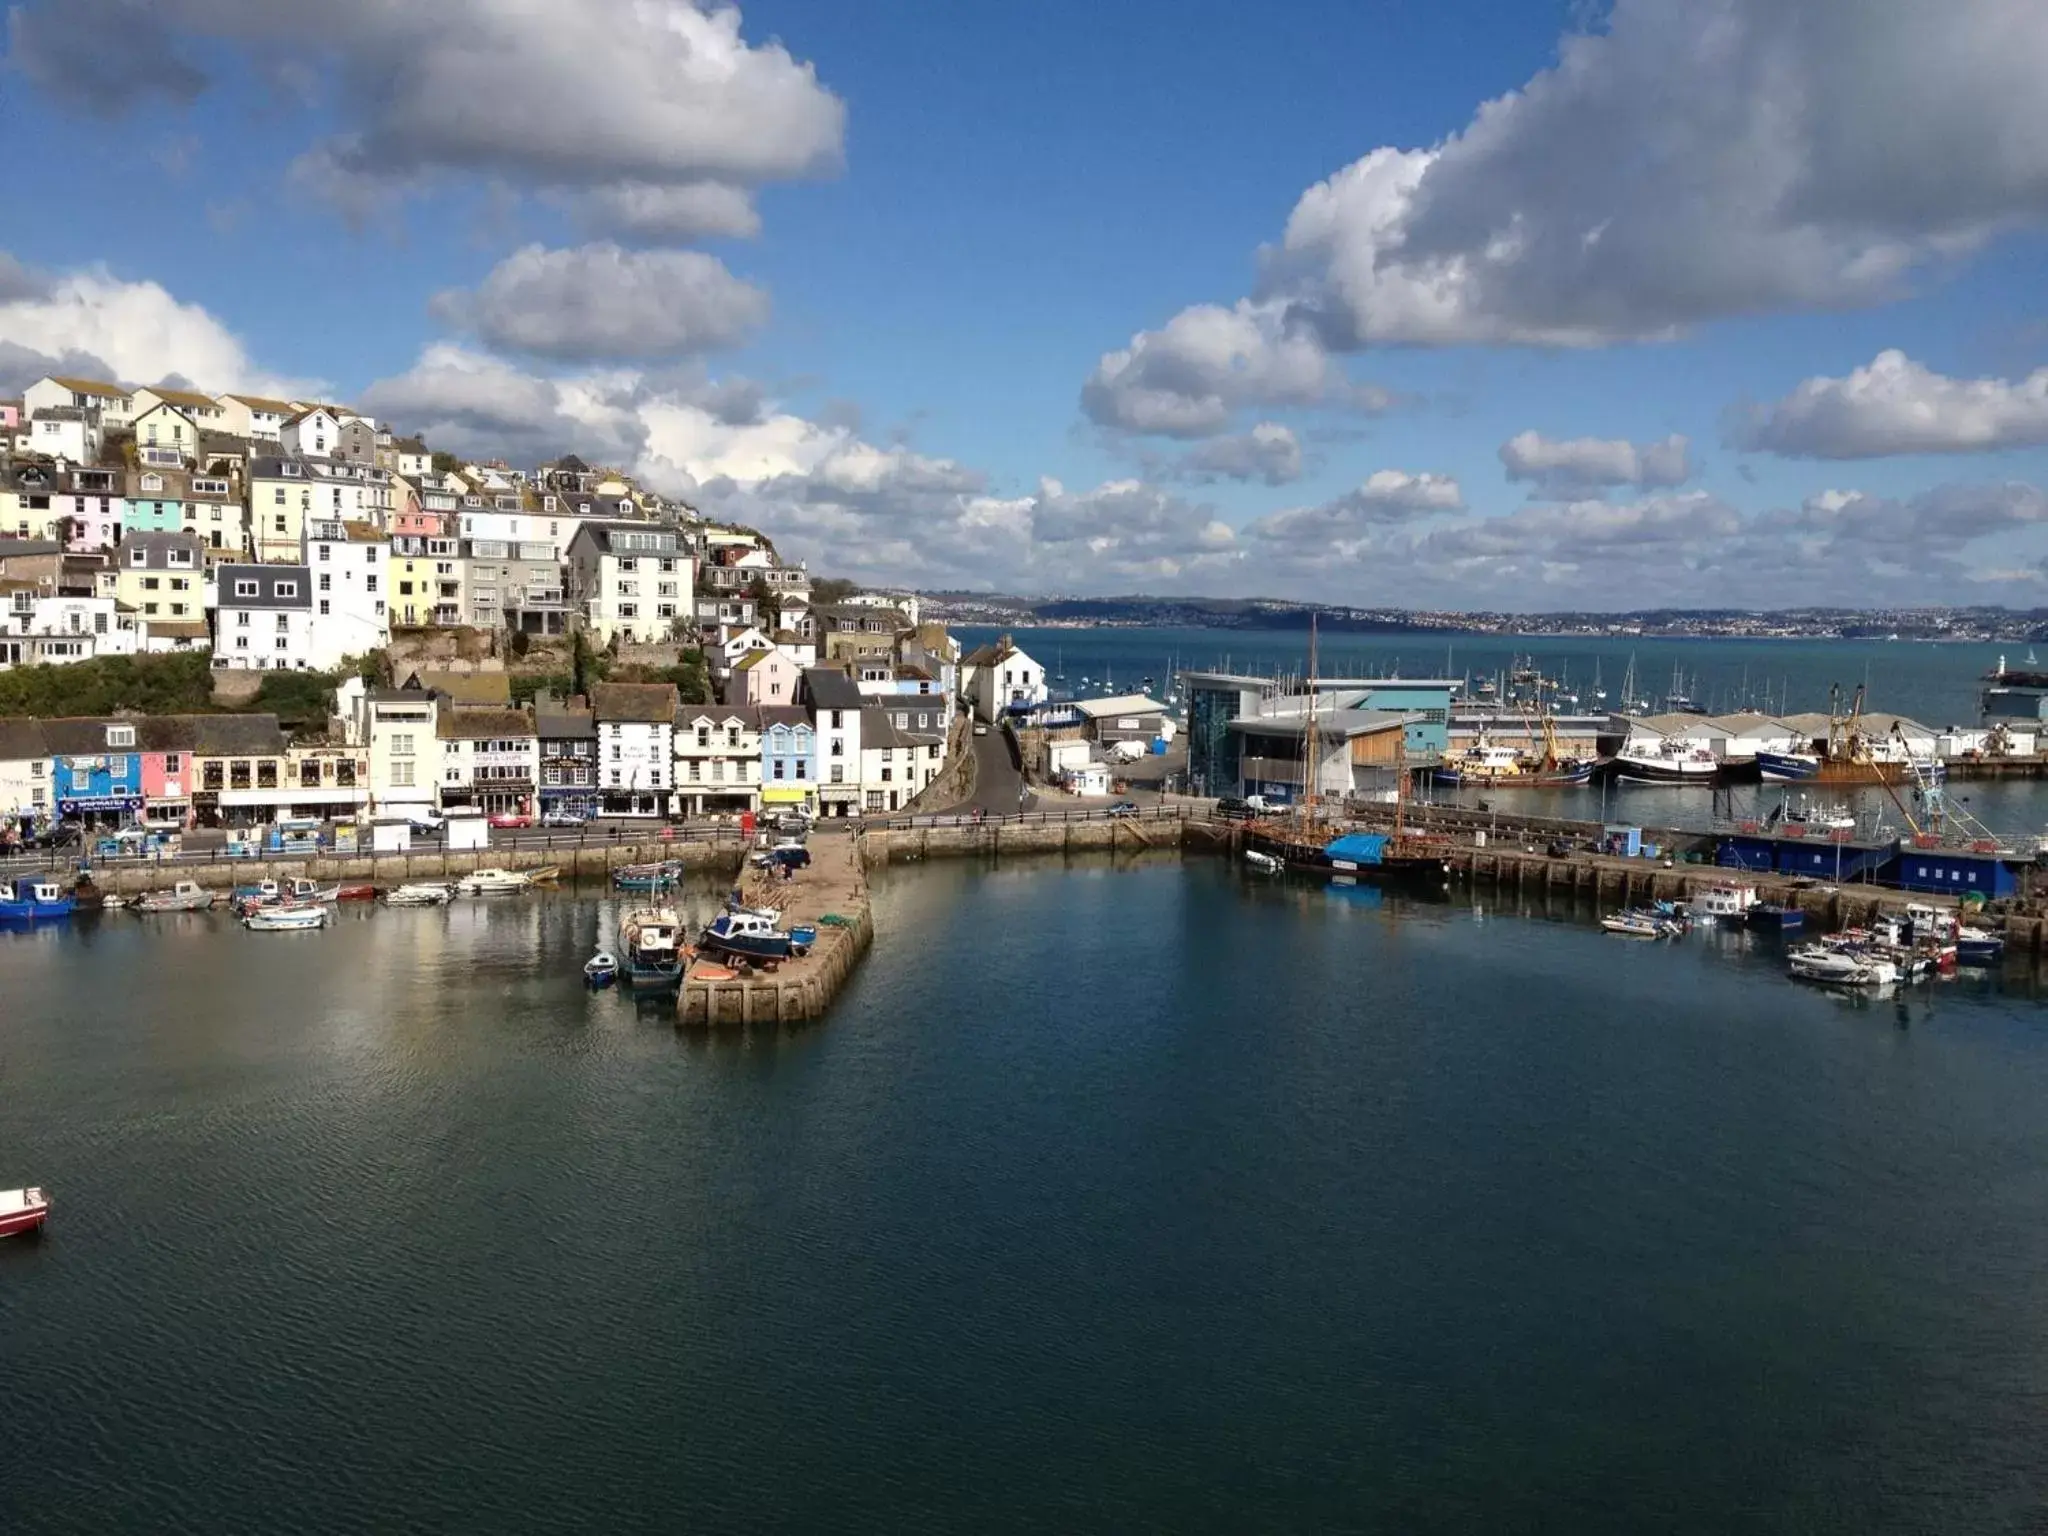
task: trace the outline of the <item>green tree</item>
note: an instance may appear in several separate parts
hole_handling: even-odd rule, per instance
[[[839,578],[815,578],[811,585],[812,598],[815,603],[826,604],[840,602],[860,591],[859,585],[851,580]]]
[[[458,455],[444,451],[435,451],[432,456],[432,468],[438,474],[445,474],[457,470],[462,466]]]

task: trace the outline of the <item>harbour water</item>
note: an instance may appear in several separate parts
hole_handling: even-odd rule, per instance
[[[2039,1407],[2048,1384],[2048,1021],[2024,973],[1945,984],[1862,1005],[1788,985],[1771,954],[1740,934],[1655,947],[1603,939],[1583,921],[1250,880],[1219,860],[894,869],[876,887],[878,946],[826,1025],[706,1038],[575,978],[610,909],[569,895],[345,916],[327,933],[256,937],[207,915],[103,920],[0,940],[0,1175],[49,1184],[58,1204],[45,1240],[0,1244],[8,1435],[10,1532],[697,1530],[2026,1531],[2048,1497]]]

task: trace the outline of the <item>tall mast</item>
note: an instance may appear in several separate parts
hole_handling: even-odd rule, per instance
[[[1304,825],[1312,827],[1316,811],[1319,745],[1317,705],[1317,652],[1318,638],[1317,615],[1312,611],[1308,652],[1308,669],[1303,756],[1303,809]]]

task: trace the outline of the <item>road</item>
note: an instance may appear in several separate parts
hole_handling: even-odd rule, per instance
[[[984,735],[970,736],[976,759],[976,781],[974,795],[951,810],[980,811],[992,816],[1006,816],[1038,808],[1038,797],[1026,791],[1021,771],[1012,756],[1008,736],[992,728]]]

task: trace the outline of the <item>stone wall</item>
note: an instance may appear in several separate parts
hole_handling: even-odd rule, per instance
[[[950,808],[972,798],[977,780],[977,762],[972,747],[972,719],[964,712],[956,716],[947,745],[947,760],[938,776],[903,808],[905,814],[925,813]]]

